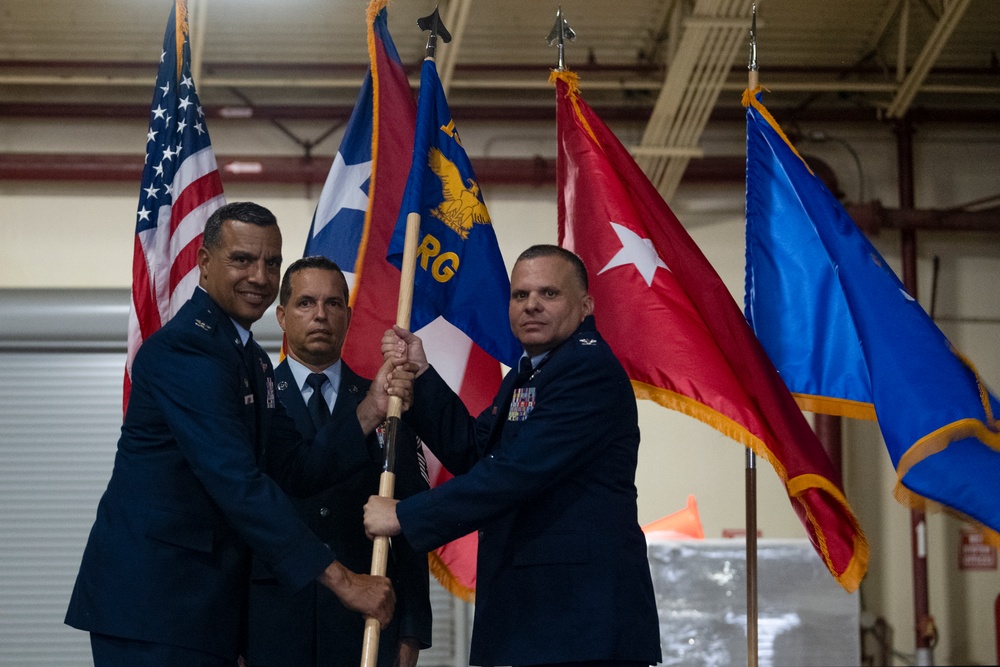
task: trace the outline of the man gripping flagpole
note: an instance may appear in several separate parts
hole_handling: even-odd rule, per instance
[[[395,228],[411,163],[416,110],[408,79],[388,32],[386,0],[371,0],[367,12],[370,67],[315,212],[304,255],[326,255],[345,271],[351,294],[352,319],[342,356],[360,375],[373,376],[381,363],[381,357],[369,342],[394,324],[398,300],[399,272],[385,257]],[[425,327],[430,357],[470,410],[477,412],[490,403],[500,383],[500,364],[475,341],[443,316],[424,323],[419,293],[414,303],[413,328]],[[430,570],[446,590],[470,603],[475,595],[476,534],[469,534],[429,553]],[[430,453],[426,452],[428,478],[432,488],[453,476]],[[448,256],[426,247],[430,268],[446,268]],[[500,269],[506,282],[506,269]]]
[[[407,213],[405,226],[396,319],[395,326],[409,330],[412,309],[417,245],[420,228],[420,213]],[[402,412],[402,400],[391,400],[387,415],[384,450],[385,458],[378,491],[379,497],[394,498],[394,474],[396,441]],[[365,623],[361,661],[362,667],[374,667],[377,662],[380,627],[376,619],[368,617]],[[384,575],[387,565],[389,537],[376,535],[373,539],[374,543],[370,574]],[[438,10],[430,16],[430,30],[425,59],[433,62],[439,28]],[[445,41],[450,41],[450,36],[444,30]]]
[[[438,40],[451,41],[437,11],[417,21],[419,27],[430,32],[423,63],[412,162],[397,223],[385,259],[401,269],[396,325],[405,329],[421,329],[442,317],[493,357],[509,365],[515,364],[521,349],[505,321],[509,282],[486,206],[450,114],[437,71],[434,57]],[[370,621],[366,626],[362,662],[367,666],[375,663],[377,628]],[[376,537],[371,573],[384,566],[376,561],[386,537]],[[381,497],[392,497],[390,485],[383,485],[378,492]]]

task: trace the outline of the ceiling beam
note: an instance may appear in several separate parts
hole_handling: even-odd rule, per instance
[[[105,155],[0,153],[0,181],[139,183],[144,164],[142,155]],[[882,231],[907,229],[952,232],[983,232],[1000,233],[1000,207],[981,210],[904,210],[883,207],[878,201],[862,204],[845,204],[845,209],[861,230],[871,237]],[[324,183],[332,162],[331,158],[306,159],[293,157],[257,156],[218,156],[223,183],[279,184],[320,186]],[[472,158],[473,166],[479,181],[493,185],[521,185],[540,186],[556,184],[556,164],[553,158]],[[741,155],[692,158],[684,174],[684,183],[743,183],[745,178],[745,157]],[[836,187],[836,176],[825,162],[809,156],[810,167],[826,182]]]
[[[637,162],[665,199],[670,200],[679,184],[690,158],[686,152],[696,148],[720,93],[729,75],[738,49],[749,28],[750,4],[736,0],[697,0],[691,15],[683,20],[683,33],[640,143]]]
[[[40,182],[69,181],[138,183],[144,166],[144,156],[128,154],[48,154],[0,153],[0,181],[36,181]],[[332,163],[332,157],[305,158],[282,156],[221,156],[217,159],[223,183],[324,184]],[[539,157],[524,158],[497,158],[475,157],[471,159],[477,177],[482,183],[513,185],[556,185],[556,162],[554,158]],[[745,178],[745,158],[741,155],[708,157],[693,160],[686,176],[685,181],[704,183],[739,182]],[[824,163],[817,161],[810,164],[832,174]]]
[[[191,59],[191,76],[195,82],[200,81],[203,70],[203,58],[205,38],[207,33],[206,27],[207,21],[207,7],[209,0],[187,0],[187,6],[189,13],[189,36]]]
[[[447,7],[445,19],[445,26],[449,31],[452,37],[451,42],[443,46],[442,57],[438,63],[441,83],[446,96],[450,91],[461,46],[466,30],[473,0],[450,0]]]
[[[886,109],[886,117],[891,118],[900,118],[905,115],[947,42],[970,4],[971,0],[951,0],[945,2],[942,14],[909,73],[901,83],[895,97]]]
[[[0,102],[0,118],[93,120],[98,119],[114,119],[124,121],[140,121],[149,118],[149,104]],[[297,121],[344,121],[350,117],[354,106],[346,104],[301,105],[284,104],[280,105],[256,105],[252,107],[229,105],[203,105],[207,117],[223,121],[272,120]],[[473,121],[551,122],[555,116],[552,104],[536,104],[502,108],[457,103],[449,106],[456,120]],[[857,107],[824,107],[790,108],[774,105],[769,108],[780,122],[855,123],[871,123],[878,118],[872,109]],[[968,124],[1000,124],[1000,108],[911,108],[910,119],[918,123]],[[602,119],[608,122],[647,122],[652,110],[652,104],[638,103],[626,106],[596,102],[590,105]],[[709,122],[744,122],[745,110],[741,107],[717,107],[712,110]]]

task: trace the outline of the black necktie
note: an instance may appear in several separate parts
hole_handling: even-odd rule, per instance
[[[313,392],[308,401],[307,408],[317,431],[330,420],[330,412],[329,407],[324,398],[321,388],[328,379],[326,375],[321,373],[311,373],[306,380],[306,384],[313,388]]]
[[[518,376],[516,384],[520,385],[527,381],[533,372],[533,366],[530,357],[525,356],[520,359]]]

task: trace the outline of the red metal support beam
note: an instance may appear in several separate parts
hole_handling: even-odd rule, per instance
[[[139,182],[144,163],[142,155],[102,154],[48,154],[0,153],[0,180],[46,181]],[[333,161],[330,157],[307,158],[275,156],[217,156],[224,183],[238,182],[290,184],[323,184]],[[474,158],[472,162],[478,178],[485,183],[539,186],[555,183],[556,164],[553,158],[532,157],[528,158]],[[720,156],[692,160],[685,176],[687,182],[739,182],[745,177],[745,159],[741,156]]]

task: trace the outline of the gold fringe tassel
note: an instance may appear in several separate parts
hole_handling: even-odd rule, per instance
[[[430,571],[433,575],[446,590],[454,596],[468,603],[475,603],[475,590],[467,587],[458,581],[436,552],[432,552],[428,554],[429,567]]]
[[[815,413],[873,421],[878,421],[873,404],[845,399],[836,398],[806,394],[792,393],[801,410]]]

